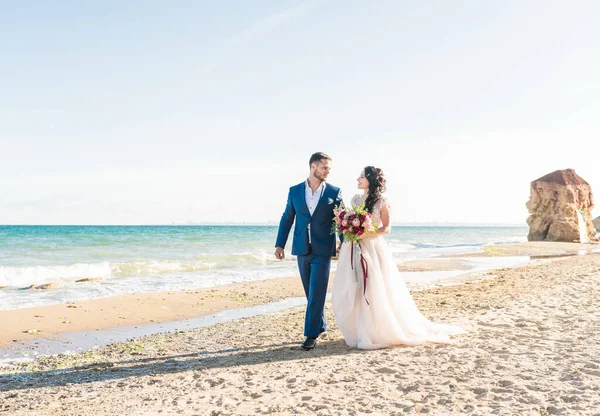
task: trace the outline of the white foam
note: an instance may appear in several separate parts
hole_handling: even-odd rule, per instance
[[[269,256],[263,252],[254,253],[248,252],[218,255],[201,255],[192,260],[138,260],[127,262],[119,262],[79,263],[68,265],[56,265],[17,267],[8,266],[0,267],[0,286],[18,287],[19,288],[51,282],[71,282],[83,278],[102,278],[158,275],[172,273],[189,273],[217,269],[238,268],[242,266],[266,266],[277,262],[273,255]]]
[[[416,248],[414,245],[410,244],[401,244],[395,243],[391,242],[393,243],[389,243],[390,248],[393,254],[394,253],[406,253],[415,250]]]
[[[400,273],[407,283],[412,283],[416,284],[423,283],[429,283],[442,280],[478,272],[496,269],[516,267],[528,264],[531,261],[529,256],[508,256],[504,257],[471,257],[455,258],[455,260],[459,260],[464,264],[468,266],[468,270],[433,271],[429,272],[402,272]]]
[[[55,281],[67,281],[87,277],[95,277],[106,278],[112,275],[110,262],[99,262],[101,263],[87,264],[79,263],[63,266],[42,266],[20,267],[12,267],[8,266],[0,267],[0,286],[4,286],[21,287]]]
[[[16,288],[0,290],[0,310],[7,310],[49,305],[90,299],[128,294],[167,291],[192,290],[246,282],[298,275],[296,261],[289,260],[264,266],[249,266],[236,268],[205,270],[191,272],[185,271],[180,271],[158,274],[137,275],[124,277],[115,276],[95,282],[75,283],[73,279],[59,281],[59,288],[50,290],[17,290]],[[335,262],[330,270],[335,271]]]

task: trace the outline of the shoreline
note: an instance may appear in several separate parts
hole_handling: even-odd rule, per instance
[[[12,344],[40,339],[53,339],[67,333],[98,331],[122,327],[131,327],[181,321],[186,319],[202,317],[228,310],[252,307],[286,299],[305,297],[299,276],[286,277],[232,284],[203,289],[120,295],[44,306],[0,311],[0,321],[4,323],[0,329],[0,349],[8,349]],[[553,243],[540,242],[485,246],[483,252],[454,254],[410,261],[398,264],[399,271],[405,275],[433,276],[433,280],[425,279],[418,283],[407,281],[410,291],[425,290],[431,287],[460,284],[478,279],[477,273],[488,270],[507,267],[502,265],[476,270],[473,264],[469,265],[469,259],[515,256],[529,256],[544,259],[558,258],[596,249],[597,245],[569,243]],[[332,271],[328,292],[332,286],[334,274]],[[447,273],[448,277],[435,277]]]
[[[14,342],[42,338],[53,338],[61,334],[167,322],[208,315],[225,310],[260,305],[284,298],[304,296],[300,279],[295,277],[282,278],[232,284],[205,289],[121,295],[36,307],[0,311],[0,321],[4,322],[0,330],[0,348],[5,348]]]

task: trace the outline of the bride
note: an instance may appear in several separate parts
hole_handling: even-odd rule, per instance
[[[378,231],[374,234],[364,234],[358,243],[344,242],[341,248],[332,293],[332,305],[337,324],[349,346],[361,349],[377,349],[400,344],[415,345],[427,342],[450,342],[449,335],[465,333],[463,329],[455,326],[431,322],[420,313],[399,273],[391,251],[383,237],[390,232],[390,207],[382,193],[385,189],[385,179],[382,170],[368,165],[361,173],[358,179],[358,188],[365,192],[355,195],[352,200],[352,205],[359,205],[364,202]],[[364,280],[359,252],[367,262],[368,277]],[[362,282],[366,281],[366,289]]]

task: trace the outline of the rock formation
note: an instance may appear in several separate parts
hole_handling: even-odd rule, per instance
[[[600,216],[598,217],[597,217],[592,221],[594,226],[596,229],[596,230],[600,232]]]
[[[56,289],[60,288],[60,284],[53,282],[49,282],[51,283],[47,283],[39,285],[32,285],[22,288],[18,289],[21,290],[43,290]]]
[[[562,241],[569,242],[580,241],[579,212],[583,218],[582,227],[589,240],[595,240],[596,232],[591,217],[591,211],[594,206],[591,186],[571,169],[565,170],[558,170],[531,182],[530,191],[530,198],[526,205],[531,215],[526,219],[530,229],[528,236],[528,241]]]

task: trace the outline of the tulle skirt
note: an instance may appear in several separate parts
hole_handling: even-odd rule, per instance
[[[398,270],[391,251],[383,237],[375,237],[362,240],[360,244],[345,242],[341,248],[332,291],[332,304],[337,324],[348,345],[362,349],[375,349],[398,345],[416,345],[428,342],[450,343],[450,336],[465,333],[462,328],[452,325],[431,322],[420,313]],[[361,253],[368,268],[368,276],[365,289],[361,259]]]

